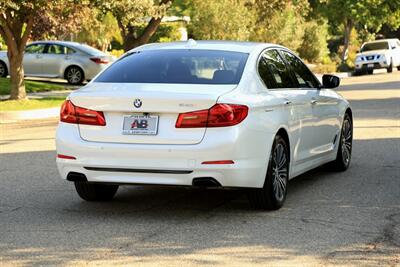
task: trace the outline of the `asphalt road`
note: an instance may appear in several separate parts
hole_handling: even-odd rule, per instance
[[[121,187],[113,203],[87,203],[78,198],[71,183],[60,179],[55,166],[54,135],[56,120],[32,121],[0,125],[0,266],[35,266],[50,265],[71,266],[112,265],[147,266],[184,266],[201,265],[224,266],[302,266],[328,265],[366,266],[400,266],[400,71],[392,74],[380,74],[345,79],[339,91],[351,101],[355,119],[355,137],[352,164],[349,170],[343,173],[333,173],[323,168],[312,171],[291,181],[287,201],[281,210],[272,212],[250,210],[243,190],[207,190],[166,187]]]

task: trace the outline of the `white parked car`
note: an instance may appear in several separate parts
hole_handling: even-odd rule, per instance
[[[329,162],[336,170],[345,171],[350,163],[352,147],[352,112],[347,101],[330,89],[339,86],[339,78],[329,75],[323,76],[323,86],[302,61],[287,48],[272,44],[217,41],[191,41],[186,42],[155,44],[141,46],[125,54],[86,86],[70,94],[61,109],[60,120],[56,137],[58,170],[62,178],[74,182],[79,196],[88,201],[107,200],[113,198],[120,184],[144,184],[248,188],[250,202],[255,208],[278,209],[284,204],[289,180],[311,169]]]
[[[97,74],[108,66],[110,62],[114,61],[114,58],[92,47],[82,44],[74,42],[56,41],[39,41],[31,43],[26,46],[25,52],[23,60],[23,65],[25,76],[32,77],[57,78],[65,79],[71,84],[80,84],[86,80],[92,80]],[[9,70],[9,62],[7,56],[7,51],[0,51],[0,77],[7,77]]]
[[[372,74],[374,69],[386,68],[388,72],[392,72],[395,67],[400,71],[400,43],[399,39],[383,39],[378,41],[367,42],[362,45],[360,50],[356,57],[355,68],[356,74],[361,74],[365,73]]]

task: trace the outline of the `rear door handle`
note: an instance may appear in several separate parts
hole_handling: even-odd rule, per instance
[[[286,105],[290,105],[292,102],[289,100],[285,100],[287,101],[284,101],[285,106]]]
[[[317,104],[318,101],[315,99],[313,99],[309,102],[313,105]]]

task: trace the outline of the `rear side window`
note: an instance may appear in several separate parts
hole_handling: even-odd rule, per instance
[[[69,54],[73,54],[77,52],[73,49],[69,47],[66,47],[66,53]]]
[[[227,51],[188,49],[172,49],[168,50],[156,50],[135,52],[120,59],[103,72],[94,82],[122,83],[167,83],[190,84],[238,84],[241,78],[248,54],[244,53]]]
[[[50,54],[64,54],[65,52],[64,50],[65,48],[66,47],[54,44],[50,44],[49,46],[48,44],[47,53]]]
[[[320,84],[319,82],[308,68],[302,61],[292,54],[286,51],[281,51],[284,57],[290,66],[291,69],[294,73],[296,79],[299,85],[299,87],[306,88],[317,88],[321,85]]]
[[[279,54],[276,50],[269,50],[264,53],[260,59],[258,66],[258,71],[260,76],[264,82],[266,86],[270,89],[285,88],[294,88],[296,87],[293,81],[290,73],[287,68],[285,63]]]

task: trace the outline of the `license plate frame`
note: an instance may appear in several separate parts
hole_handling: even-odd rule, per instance
[[[122,134],[125,135],[157,135],[158,131],[159,117],[158,115],[127,115],[123,117],[122,130]],[[132,127],[134,123],[138,127],[136,128]],[[145,123],[148,127],[142,127]]]
[[[374,64],[368,64],[367,67],[369,68],[373,68],[374,66]]]

